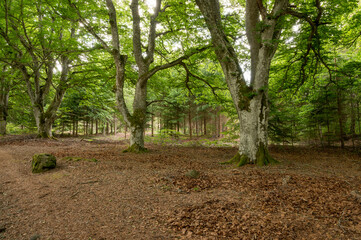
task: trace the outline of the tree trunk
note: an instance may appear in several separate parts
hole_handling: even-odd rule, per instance
[[[204,133],[203,131],[205,137],[207,134],[207,115],[205,111],[204,113],[203,119]]]
[[[344,148],[345,145],[344,140],[344,123],[343,110],[342,101],[341,90],[339,89],[337,89],[337,108],[339,124],[339,136],[340,140],[341,148]]]
[[[360,109],[360,105],[358,100],[357,103],[357,114],[358,124],[359,134],[361,134],[361,122]]]
[[[151,120],[151,136],[154,137],[154,116],[152,113]]]
[[[118,134],[117,133],[117,119],[115,115],[114,116],[114,135]]]
[[[130,147],[125,152],[143,152],[147,150],[144,146],[144,133],[146,121],[146,111],[147,107],[146,100],[147,92],[146,83],[142,86],[138,82],[136,89],[135,96],[135,100],[133,104],[133,114],[130,118],[130,133],[131,131],[130,140]]]
[[[74,118],[73,121],[73,128],[72,135],[75,136],[76,124],[76,122]]]
[[[93,135],[94,131],[94,121],[95,120],[91,119],[90,130],[90,134]]]
[[[7,116],[8,114],[8,105],[9,91],[4,88],[5,89],[0,89],[1,90],[0,95],[0,135],[6,135]]]
[[[224,73],[226,82],[234,104],[237,111],[240,125],[240,142],[238,152],[230,162],[237,162],[239,166],[248,163],[255,163],[259,165],[265,165],[275,160],[268,154],[267,135],[268,113],[268,97],[267,90],[270,64],[276,50],[281,31],[279,20],[281,15],[278,14],[288,7],[288,0],[283,0],[275,1],[272,12],[268,14],[266,8],[261,1],[246,0],[246,29],[248,41],[251,47],[252,71],[252,83],[249,87],[244,78],[238,59],[237,55],[223,30],[221,14],[220,13],[220,5],[218,0],[195,0],[203,15],[211,35],[215,53]],[[257,30],[260,17],[262,17],[263,22],[261,31]]]
[[[98,120],[96,120],[95,123],[95,134],[97,135],[99,132]]]
[[[191,111],[191,107],[189,106],[188,116],[189,130],[189,138],[192,139],[192,122]]]
[[[352,142],[353,148],[355,147],[355,143],[356,127],[356,119],[355,106],[354,99],[355,97],[353,91],[351,91],[350,97],[351,117],[350,115],[351,120],[350,127],[350,131]]]

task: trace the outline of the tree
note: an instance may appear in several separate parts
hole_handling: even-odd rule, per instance
[[[143,47],[142,37],[141,20],[139,12],[139,0],[132,0],[131,4],[132,20],[133,27],[132,32],[133,54],[137,68],[137,74],[132,111],[129,110],[124,99],[124,88],[126,69],[126,64],[128,59],[128,55],[122,55],[120,45],[117,18],[117,14],[112,0],[106,0],[106,5],[108,12],[112,40],[110,45],[98,34],[87,20],[83,17],[81,12],[78,7],[73,3],[70,4],[77,12],[80,21],[85,27],[95,38],[109,54],[111,54],[114,60],[116,72],[116,99],[119,111],[121,112],[125,121],[131,129],[130,146],[126,151],[133,152],[141,152],[146,150],[144,147],[144,131],[147,118],[146,116],[147,110],[147,88],[148,80],[159,71],[170,68],[181,63],[184,60],[195,54],[205,50],[207,47],[199,49],[193,49],[184,55],[172,61],[168,61],[167,63],[153,66],[156,43],[156,38],[163,35],[156,32],[157,19],[159,14],[164,12],[167,7],[161,8],[161,0],[156,0],[156,6],[154,9],[154,13],[150,15],[150,19],[149,23],[145,23],[148,27],[148,35],[146,43],[146,47]]]
[[[23,0],[17,3],[5,1],[3,7],[5,19],[5,28],[0,27],[0,34],[6,43],[6,47],[11,49],[8,55],[13,57],[10,61],[11,66],[17,69],[22,73],[22,77],[29,95],[38,131],[38,136],[45,138],[52,137],[52,125],[56,118],[56,114],[68,86],[68,79],[70,60],[68,51],[70,47],[75,47],[75,42],[71,40],[75,37],[75,30],[60,19],[55,17],[54,13],[50,11],[44,2],[39,1],[35,4],[31,1]],[[61,73],[56,75],[55,70],[57,62],[61,67]],[[58,78],[57,85],[55,85],[55,78]],[[32,21],[28,21],[28,17],[31,17]],[[53,99],[47,104],[50,97]],[[54,92],[50,89],[54,86]]]
[[[267,143],[268,114],[269,110],[268,101],[268,84],[271,62],[280,42],[282,30],[291,27],[288,20],[290,16],[295,17],[305,22],[308,26],[308,33],[306,49],[301,58],[301,71],[304,78],[306,74],[304,70],[308,62],[310,53],[314,53],[316,58],[322,62],[323,58],[320,53],[319,27],[329,24],[327,20],[334,21],[334,15],[344,14],[335,7],[340,5],[343,10],[349,11],[357,2],[353,1],[347,4],[341,1],[329,1],[324,5],[330,9],[327,13],[319,0],[302,2],[292,5],[289,0],[278,0],[270,2],[259,0],[246,0],[245,13],[245,29],[250,50],[251,68],[251,76],[250,85],[247,85],[236,53],[224,30],[222,21],[220,4],[218,0],[195,0],[203,15],[208,28],[211,34],[214,49],[221,66],[235,106],[237,111],[241,129],[239,151],[233,159],[240,165],[250,162],[260,165],[265,165],[275,160],[268,154]]]

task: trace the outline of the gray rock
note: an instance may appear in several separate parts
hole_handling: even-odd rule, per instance
[[[43,172],[56,167],[56,157],[50,154],[37,154],[33,156],[32,165],[32,172],[34,173],[38,173]]]

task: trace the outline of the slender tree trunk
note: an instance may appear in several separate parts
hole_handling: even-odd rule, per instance
[[[191,113],[191,109],[189,106],[188,117],[189,131],[189,138],[192,139],[192,118]]]
[[[4,88],[5,89],[0,89],[1,90],[3,90],[0,93],[0,135],[6,135],[7,131],[6,130],[7,123],[8,107],[9,91]]]
[[[196,108],[195,112],[195,116],[194,120],[195,124],[195,131],[197,138],[199,135],[199,130],[198,115],[198,109]]]
[[[203,120],[203,124],[204,130],[203,128],[204,131],[203,132],[205,137],[207,134],[207,116],[206,112],[204,112]]]
[[[73,127],[72,135],[75,136],[76,126],[76,122],[74,118],[73,121],[72,127]]]
[[[126,123],[124,129],[125,139],[127,139],[127,132],[128,128]]]
[[[154,116],[152,113],[151,118],[151,136],[154,137]]]
[[[64,136],[65,125],[65,121],[63,121],[62,124],[61,136]]]
[[[356,133],[356,119],[354,98],[355,98],[353,91],[351,91],[350,98],[351,116],[350,115],[351,120],[350,127],[350,132],[352,141],[353,149],[355,146],[355,138],[354,140]]]
[[[183,134],[186,135],[186,115],[184,115],[183,120]]]
[[[97,135],[99,132],[98,120],[96,120],[95,123],[95,134]]]
[[[357,101],[357,112],[358,124],[359,134],[361,134],[361,123],[360,108],[359,101]]]
[[[94,133],[94,121],[95,120],[91,119],[90,130],[90,134],[93,135]]]
[[[339,135],[341,146],[341,148],[344,148],[345,145],[344,140],[344,123],[343,110],[342,101],[341,90],[339,89],[337,89],[337,108],[339,124]]]
[[[218,130],[217,137],[220,138],[221,136],[221,126],[222,128],[221,123],[221,115],[219,111],[218,113]]]
[[[117,119],[115,113],[114,115],[114,135],[118,134],[117,133]]]

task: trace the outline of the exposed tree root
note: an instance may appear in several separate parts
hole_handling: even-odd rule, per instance
[[[122,152],[125,153],[129,152],[136,153],[143,153],[148,151],[147,149],[135,143],[129,147],[125,150]]]
[[[259,166],[265,166],[269,164],[275,164],[280,163],[272,157],[269,153],[267,148],[262,144],[261,143],[258,149],[256,157],[256,161],[255,164]]]
[[[256,160],[255,162],[251,162],[248,156],[244,155],[245,154],[240,155],[240,153],[237,153],[233,158],[228,161],[224,162],[221,162],[221,164],[236,164],[237,167],[239,167],[243,166],[247,164],[255,164],[259,166],[265,166],[269,164],[275,164],[280,163],[272,157],[269,153],[267,149],[265,148],[263,144],[261,144],[259,148],[256,156]]]
[[[238,168],[239,167],[240,167],[246,164],[250,163],[249,158],[245,155],[240,155],[238,152],[233,158],[228,161],[224,162],[221,162],[221,164],[236,164]]]

